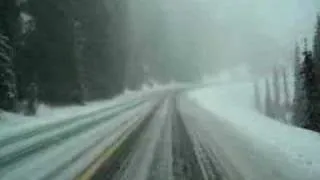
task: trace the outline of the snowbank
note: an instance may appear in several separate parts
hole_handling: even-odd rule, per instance
[[[33,121],[33,122],[38,121],[53,121],[57,120],[68,119],[81,115],[87,114],[94,111],[105,108],[110,107],[123,102],[129,102],[135,99],[140,98],[144,96],[172,89],[182,88],[184,85],[176,82],[172,82],[164,85],[160,84],[155,81],[150,82],[152,83],[147,84],[143,84],[139,90],[134,91],[127,89],[121,94],[111,99],[102,100],[98,101],[91,102],[87,102],[85,106],[75,105],[65,106],[59,107],[55,107],[44,104],[40,104],[37,112],[36,116],[25,116],[22,114],[17,114],[1,111],[0,114],[0,122],[2,127],[5,126],[14,124],[19,123],[23,123]]]
[[[104,100],[85,103],[87,104],[85,106],[77,105],[64,106],[60,107],[55,107],[44,104],[40,104],[38,108],[37,114],[34,116],[25,116],[22,114],[17,114],[6,112],[1,112],[0,118],[3,125],[5,124],[8,125],[16,123],[21,123],[33,121],[52,121],[64,119],[67,119],[81,115],[87,114],[94,111],[111,106],[115,105],[118,103],[127,99],[129,100],[129,96],[126,96],[126,98],[120,96],[120,97],[115,98],[110,100]]]
[[[220,123],[226,126],[225,130],[218,130],[212,133],[213,136],[219,136],[215,133],[221,132],[220,134],[224,133],[230,136],[229,141],[236,140],[233,142],[229,142],[229,146],[235,146],[240,139],[246,139],[241,141],[245,150],[241,151],[241,147],[233,147],[238,150],[231,151],[229,155],[235,159],[235,155],[242,156],[240,159],[251,158],[248,154],[253,147],[255,152],[258,151],[256,155],[265,162],[260,162],[260,167],[256,164],[247,169],[247,173],[255,169],[259,171],[258,167],[263,168],[267,168],[263,171],[268,171],[267,164],[273,167],[277,167],[282,176],[291,177],[288,179],[308,179],[317,180],[320,176],[320,158],[319,154],[320,144],[320,135],[313,132],[288,125],[266,117],[259,113],[254,109],[253,98],[253,86],[251,82],[245,83],[235,83],[227,85],[214,86],[207,88],[191,92],[187,95],[199,105],[218,117]],[[229,127],[237,130],[225,132]],[[213,119],[212,126],[217,126]],[[226,144],[228,141],[220,142]],[[268,174],[273,172],[264,172]],[[270,175],[269,177],[276,178]]]
[[[207,85],[227,85],[231,83],[234,84],[241,84],[242,88],[241,92],[240,92],[239,96],[243,96],[241,93],[246,93],[247,102],[253,107],[253,102],[255,101],[254,96],[254,83],[258,85],[261,102],[261,107],[264,109],[266,97],[266,80],[268,80],[270,87],[271,98],[274,100],[274,94],[275,90],[273,84],[274,80],[273,75],[273,69],[270,69],[270,72],[260,76],[254,76],[250,71],[249,67],[245,64],[241,65],[241,66],[225,70],[216,75],[208,76],[208,75],[203,77],[202,82]],[[289,102],[288,103],[292,104],[294,96],[294,73],[292,68],[286,68],[286,74],[289,97]],[[280,68],[283,67],[289,67],[282,64],[281,67],[279,64],[279,81],[280,98],[279,100],[281,106],[282,104],[284,108],[291,108],[285,106],[286,102],[286,99],[284,83],[284,78]],[[284,123],[293,124],[291,117],[292,113],[290,109],[287,109],[286,118],[282,120]],[[229,90],[234,89],[235,91],[231,93],[238,93],[236,88],[230,88]],[[241,88],[241,87],[237,87],[237,88]],[[285,111],[284,109],[281,111]]]

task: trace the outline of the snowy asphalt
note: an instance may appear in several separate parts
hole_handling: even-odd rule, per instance
[[[186,113],[180,104],[180,95],[175,91],[138,100],[127,102],[86,115],[73,118],[67,121],[58,122],[25,130],[20,133],[0,138],[0,180],[49,180],[53,179],[62,180],[76,179],[81,180],[208,180],[243,180],[241,176],[217,148],[213,149],[202,137],[206,136],[194,123],[198,120]]]
[[[96,180],[241,180],[243,179],[239,173],[235,172],[229,172],[231,168],[222,166],[220,160],[226,162],[223,156],[219,156],[208,146],[199,139],[193,128],[182,116],[179,107],[179,96],[170,96],[156,106],[138,127],[130,135],[117,149],[114,154],[103,160],[103,162],[93,171],[88,170],[90,167],[79,176],[78,179],[85,180],[89,179]],[[95,166],[94,163],[90,166]]]

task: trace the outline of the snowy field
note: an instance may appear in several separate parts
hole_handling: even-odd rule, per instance
[[[209,111],[216,117],[215,120],[203,122],[206,126],[201,127],[210,133],[217,143],[226,150],[225,152],[243,172],[248,179],[263,179],[267,178],[276,179],[294,179],[299,180],[304,179],[317,180],[320,176],[320,158],[319,154],[320,144],[320,138],[319,134],[292,126],[267,117],[256,111],[254,105],[254,92],[251,78],[246,81],[232,81],[193,91],[188,93],[189,98],[194,102]]]

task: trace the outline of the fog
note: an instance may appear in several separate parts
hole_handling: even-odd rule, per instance
[[[130,60],[133,62],[140,61],[147,66],[148,71],[151,76],[159,76],[163,77],[169,72],[185,78],[188,74],[193,77],[199,76],[200,72],[216,72],[221,69],[231,67],[245,63],[255,68],[263,69],[267,69],[275,63],[281,63],[290,61],[292,57],[295,43],[302,44],[302,40],[306,37],[310,39],[313,35],[316,16],[318,7],[320,7],[320,3],[314,0],[205,0],[131,0],[128,6],[129,23],[130,51]]]

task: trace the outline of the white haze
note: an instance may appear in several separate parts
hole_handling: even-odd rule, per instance
[[[305,37],[311,38],[313,34],[317,10],[320,4],[317,0],[199,0],[129,0],[129,14],[131,45],[131,56],[134,61],[141,61],[151,66],[160,67],[159,62],[168,66],[176,66],[183,67],[192,66],[195,71],[213,72],[223,68],[237,65],[245,62],[258,68],[262,68],[268,67],[277,62],[290,61],[295,42],[302,44],[302,39]],[[189,69],[181,68],[181,71]]]

